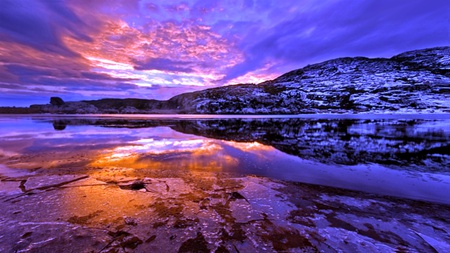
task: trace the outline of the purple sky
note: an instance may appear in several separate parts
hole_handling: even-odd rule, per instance
[[[65,101],[108,97],[129,98],[167,99],[180,93],[235,83],[255,83],[274,78],[288,71],[329,59],[346,56],[389,57],[404,51],[450,44],[450,3],[446,0],[282,0],[225,0],[221,1],[207,0],[178,1],[158,0],[70,0],[66,1],[48,0],[2,0],[0,8],[0,106],[27,106],[34,103],[48,103],[50,96],[61,96]]]

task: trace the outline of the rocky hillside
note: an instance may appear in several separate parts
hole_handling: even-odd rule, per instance
[[[308,66],[287,73],[273,80],[257,84],[243,84],[222,87],[178,95],[166,101],[134,99],[106,99],[94,101],[70,102],[62,104],[40,105],[31,106],[45,112],[68,113],[188,113],[211,114],[284,114],[317,113],[370,112],[376,113],[387,112],[411,113],[418,112],[450,112],[450,47],[439,47],[407,52],[388,58],[376,58],[372,59],[363,57],[347,58],[340,58]]]

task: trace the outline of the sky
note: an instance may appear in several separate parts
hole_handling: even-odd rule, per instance
[[[190,0],[184,1],[152,0],[0,0],[0,106],[25,106],[48,103],[51,96],[58,96],[67,101],[114,98],[168,99],[177,94],[226,85],[242,83],[257,83],[275,78],[288,71],[334,58],[350,56],[387,57],[406,51],[450,44],[450,3],[446,0],[262,0]]]

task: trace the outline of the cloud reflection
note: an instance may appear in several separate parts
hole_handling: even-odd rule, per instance
[[[102,154],[93,161],[89,166],[102,168],[103,172],[101,171],[96,172],[98,177],[104,177],[105,172],[115,174],[107,169],[126,168],[130,175],[135,175],[140,170],[170,171],[178,173],[215,172],[242,172],[243,168],[250,167],[258,160],[258,164],[263,163],[268,160],[272,153],[276,152],[274,148],[256,142],[246,143],[199,138],[195,138],[188,136],[182,139],[178,138],[174,139],[168,138],[159,139],[149,138],[145,138],[134,141],[126,145],[103,151]]]
[[[165,139],[160,140],[150,139],[141,139],[124,146],[117,147],[111,150],[105,150],[102,155],[95,160],[91,165],[97,167],[123,167],[137,169],[174,169],[172,168],[186,170],[220,171],[224,168],[228,168],[237,166],[237,160],[224,152],[223,148],[219,141],[203,139],[187,139],[183,140],[177,139]]]

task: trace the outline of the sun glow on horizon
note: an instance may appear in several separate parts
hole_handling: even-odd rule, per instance
[[[448,36],[444,31],[448,30],[448,14],[440,1],[429,2],[417,1],[408,4],[406,12],[397,13],[407,5],[400,1],[377,1],[377,8],[371,8],[373,1],[357,1],[350,4],[339,1],[328,1],[318,4],[313,1],[275,1],[271,0],[253,1],[242,0],[230,1],[208,1],[188,0],[178,3],[145,0],[133,1],[114,0],[106,1],[21,1],[7,0],[1,12],[0,33],[0,86],[2,102],[24,104],[26,100],[43,101],[52,96],[59,96],[68,101],[103,98],[107,94],[118,98],[137,97],[151,99],[167,99],[178,94],[227,85],[252,83],[256,84],[273,79],[285,73],[308,65],[339,57],[389,57],[405,51],[448,45]],[[429,18],[429,12],[424,10],[433,10],[433,18]]]

